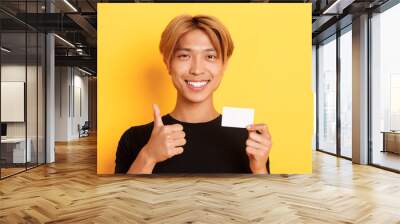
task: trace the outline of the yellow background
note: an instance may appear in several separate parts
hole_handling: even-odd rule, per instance
[[[235,43],[235,48],[222,82],[214,96],[216,108],[221,112],[223,106],[250,107],[255,109],[255,122],[267,123],[270,129],[273,145],[270,157],[272,173],[312,173],[312,150],[313,105],[311,59],[311,4],[279,4],[249,3],[228,4],[204,3],[164,4],[156,3],[116,4],[98,3],[98,118],[97,173],[102,174],[110,174],[114,172],[115,154],[119,139],[123,132],[133,125],[144,124],[152,121],[152,103],[158,103],[163,115],[171,111],[175,104],[176,94],[158,49],[161,33],[171,19],[179,14],[204,14],[216,16],[229,30]]]

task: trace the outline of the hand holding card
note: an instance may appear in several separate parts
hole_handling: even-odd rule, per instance
[[[269,156],[272,145],[271,135],[268,128],[266,124],[254,124],[247,127],[249,134],[248,138],[246,141],[246,152],[248,156],[250,164],[250,168],[253,174],[266,174],[268,171],[266,166]]]
[[[249,163],[251,171],[255,174],[266,174],[267,172],[266,164],[268,160],[270,151],[272,146],[271,137],[269,130],[266,124],[253,124],[254,120],[254,109],[249,108],[245,108],[223,107],[222,126],[227,127],[246,128],[249,134],[246,143],[246,149],[245,149],[249,159]]]

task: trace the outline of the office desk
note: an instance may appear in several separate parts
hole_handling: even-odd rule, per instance
[[[7,138],[5,139],[1,139],[1,155],[2,159],[4,159],[6,163],[22,163],[31,162],[31,146],[32,142],[30,138],[27,138],[27,140],[25,143],[25,138]],[[26,153],[25,150],[25,146],[26,142],[28,143],[26,149]]]
[[[395,132],[390,131],[386,131],[384,132],[380,132],[383,133],[383,151],[381,152],[390,152],[400,154],[400,133],[399,131]]]

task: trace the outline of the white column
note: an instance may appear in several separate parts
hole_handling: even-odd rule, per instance
[[[55,162],[55,146],[54,142],[55,130],[55,45],[54,34],[50,33],[46,35],[46,163],[50,163]],[[46,1],[46,12],[54,12],[54,5],[50,1]]]
[[[54,50],[55,46],[54,41],[54,35],[50,33],[46,35],[46,59],[47,63],[46,68],[46,86],[47,84],[46,93],[46,141],[46,163],[51,163],[55,161],[55,147],[54,143],[55,127],[55,69],[54,71],[55,65],[55,57]]]
[[[353,97],[352,102],[352,162],[359,164],[368,164],[368,15],[364,14],[359,17],[354,19],[353,18],[352,31],[352,50],[353,54],[352,59],[353,66],[352,67],[353,72],[352,87],[352,93]]]

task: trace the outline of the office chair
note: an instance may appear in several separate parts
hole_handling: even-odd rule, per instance
[[[82,137],[87,137],[89,134],[90,124],[89,126],[89,121],[85,121],[84,125],[81,128],[79,124],[78,125],[79,134],[79,138]]]

